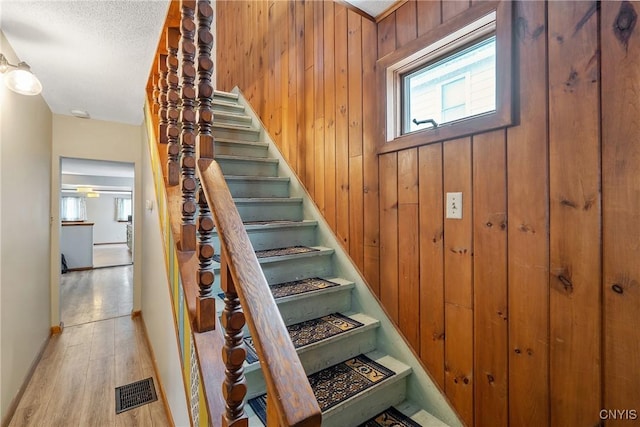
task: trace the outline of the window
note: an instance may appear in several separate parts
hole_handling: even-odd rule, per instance
[[[130,215],[132,215],[131,199],[125,198],[115,198],[116,208],[116,221],[128,221]]]
[[[86,220],[86,206],[85,199],[81,197],[61,197],[61,211],[60,215],[62,221],[82,221]]]
[[[379,60],[380,79],[386,99],[386,107],[381,112],[381,121],[386,123],[386,137],[378,149],[380,153],[388,152],[486,131],[512,124],[511,89],[511,2],[484,2],[471,7],[467,11]]]
[[[401,76],[403,99],[403,134],[426,128],[433,127],[468,117],[495,111],[496,103],[495,34],[444,58]],[[427,124],[426,119],[430,119],[434,121]]]

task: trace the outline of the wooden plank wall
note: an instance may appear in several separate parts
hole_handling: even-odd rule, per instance
[[[380,251],[377,141],[374,126],[376,94],[377,27],[374,22],[338,3],[317,1],[298,2],[249,0],[217,2],[218,34],[218,54],[217,83],[219,89],[230,90],[237,85],[253,105],[291,165],[361,271],[368,276],[371,286],[378,292]],[[243,25],[243,31],[237,32],[237,25]]]
[[[218,2],[218,89],[229,90],[237,84],[250,100],[341,241],[437,383],[468,426],[598,426],[602,409],[640,410],[640,230],[640,25],[636,25],[640,3],[621,1],[514,2],[514,73],[518,123],[510,128],[376,156],[375,108],[381,93],[375,85],[375,61],[469,8],[473,1],[409,1],[376,23],[335,2],[272,1]],[[443,219],[443,201],[448,191],[463,191],[463,220]],[[607,420],[605,425],[630,425],[638,420]]]

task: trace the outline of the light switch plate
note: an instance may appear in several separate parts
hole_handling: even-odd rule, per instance
[[[463,197],[462,192],[449,192],[445,194],[447,195],[446,204],[446,219],[462,219],[463,207]]]

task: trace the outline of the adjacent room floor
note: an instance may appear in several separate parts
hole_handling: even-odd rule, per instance
[[[128,315],[120,317],[65,328],[62,334],[51,338],[16,410],[10,426],[165,426],[171,425],[160,395],[159,384],[154,372],[151,355],[144,336],[143,325],[141,318],[133,319]],[[149,377],[153,377],[158,400],[115,415],[115,388]]]
[[[131,264],[127,266],[78,271],[72,271],[62,275],[60,285],[61,319],[66,327],[126,315],[130,315],[133,307],[133,268]]]
[[[118,266],[128,265],[132,264],[132,255],[126,243],[115,243],[111,244],[98,244],[93,246],[93,268],[100,268]]]

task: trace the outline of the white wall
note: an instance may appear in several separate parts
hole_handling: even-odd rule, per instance
[[[107,160],[133,163],[135,176],[133,193],[134,205],[133,209],[134,213],[133,221],[134,225],[134,282],[133,311],[141,310],[141,245],[136,243],[141,241],[140,227],[135,226],[141,222],[140,214],[141,210],[140,197],[135,196],[141,193],[141,126],[123,124],[90,119],[81,119],[69,116],[53,114],[53,142],[51,162],[51,173],[53,178],[51,185],[51,194],[60,194],[60,157],[67,157],[100,160]],[[56,325],[60,323],[59,296],[60,272],[59,266],[51,267],[51,324]],[[59,238],[60,234],[59,197],[54,197],[51,204],[51,214],[54,226],[51,235],[51,259],[59,259]]]
[[[143,182],[142,199],[152,201],[152,210],[144,209],[142,217],[142,236],[144,251],[142,257],[143,272],[142,301],[142,314],[156,359],[156,363],[172,414],[176,426],[188,426],[190,422],[188,413],[176,333],[173,317],[169,285],[165,265],[162,236],[157,208],[157,203],[148,147],[146,143],[147,133],[143,131],[142,178]]]
[[[93,238],[94,244],[103,243],[122,243],[126,242],[126,223],[117,221],[115,215],[116,211],[115,198],[131,198],[122,194],[115,195],[102,193],[99,198],[86,198],[87,221],[95,223],[94,227]]]
[[[49,251],[50,241],[49,210],[50,206],[52,114],[41,96],[30,97],[17,94],[7,90],[0,77],[0,262],[2,268],[0,274],[0,419],[4,419],[11,403],[22,386],[33,363],[46,342],[50,333],[50,306],[49,281],[51,268]],[[0,31],[0,50],[11,63],[17,63],[18,59],[3,34]],[[55,262],[59,272],[60,262],[59,257]]]

